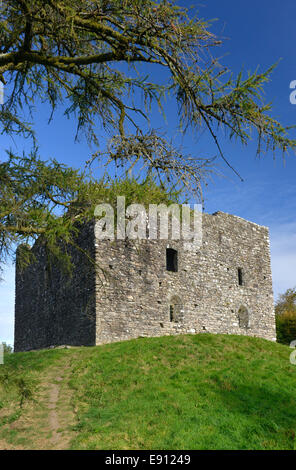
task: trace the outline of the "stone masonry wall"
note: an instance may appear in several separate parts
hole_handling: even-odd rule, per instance
[[[144,336],[158,336],[174,334],[207,332],[214,333],[228,333],[262,337],[273,341],[276,337],[270,259],[269,237],[268,229],[234,216],[219,212],[214,215],[203,214],[203,246],[195,252],[185,251],[182,241],[172,241],[158,240],[120,241],[96,240],[96,257],[98,265],[104,269],[104,275],[100,274],[96,282],[96,344],[100,344]],[[178,251],[178,272],[166,271],[166,251],[168,247]],[[177,318],[171,321],[170,315],[173,310],[177,311]],[[238,270],[241,269],[243,285],[239,285]]]
[[[95,345],[95,272],[93,267],[79,250],[68,248],[72,254],[74,267],[72,277],[62,273],[60,269],[54,264],[50,267],[48,263],[45,248],[38,239],[32,249],[37,259],[23,271],[19,270],[17,262],[16,276],[15,323],[15,351],[21,351],[35,349],[47,348],[53,345]],[[88,251],[93,258],[94,252],[93,225],[88,225],[80,232],[77,242],[81,248]]]
[[[86,260],[85,255],[72,249],[74,269],[71,279],[55,266],[49,271],[45,249],[38,240],[32,249],[37,260],[22,272],[17,268],[16,275],[15,332],[15,351],[45,348],[55,345],[88,345],[101,344],[144,336],[158,336],[185,333],[228,333],[262,337],[271,340],[276,340],[268,229],[234,216],[219,212],[213,215],[203,214],[203,244],[197,251],[184,251],[183,241],[151,240],[122,240],[112,241],[95,239],[95,225],[89,224],[80,231],[78,244],[92,256],[96,258],[97,270]],[[166,270],[166,248],[172,248],[178,251],[178,272]],[[240,273],[243,286],[239,284],[238,268]]]

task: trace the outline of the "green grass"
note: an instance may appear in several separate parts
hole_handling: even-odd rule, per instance
[[[40,374],[44,377],[49,369],[63,363],[67,357],[68,377],[72,406],[76,410],[73,437],[69,447],[75,449],[295,449],[296,413],[296,366],[290,365],[289,356],[291,351],[288,347],[255,338],[202,334],[185,336],[140,339],[97,347],[22,353],[7,356],[6,364],[0,367],[0,384],[5,370],[8,376],[21,375],[26,381],[37,381]],[[0,402],[5,409],[10,400],[19,403],[19,392],[17,388],[9,396],[3,387],[0,391]]]

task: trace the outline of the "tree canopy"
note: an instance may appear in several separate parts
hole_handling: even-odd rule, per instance
[[[276,315],[282,315],[286,313],[293,313],[296,317],[296,287],[292,288],[287,289],[285,293],[279,295],[275,307],[275,311]]]
[[[276,324],[277,334],[277,338],[278,342],[285,344],[289,344],[296,339],[296,287],[285,290],[287,291],[279,296],[275,305]]]
[[[77,134],[84,133],[93,144],[99,145],[98,122],[109,133],[110,139],[106,151],[99,150],[89,159],[105,159],[106,164],[114,164],[127,170],[139,167],[142,175],[156,178],[160,185],[183,187],[201,194],[201,187],[212,162],[199,155],[186,155],[169,140],[161,130],[153,129],[149,122],[151,107],[155,102],[162,111],[166,97],[170,95],[177,103],[180,130],[184,133],[191,128],[196,134],[205,128],[216,145],[218,156],[231,166],[219,142],[217,128],[223,128],[231,138],[238,138],[243,145],[249,142],[252,132],[257,134],[259,155],[264,151],[279,151],[284,154],[290,149],[295,149],[296,141],[290,137],[290,128],[284,127],[270,115],[271,105],[263,101],[263,86],[268,81],[273,67],[265,72],[235,76],[218,62],[215,51],[221,41],[211,32],[209,23],[174,3],[168,1],[134,0],[8,0],[0,3],[0,80],[8,91],[6,100],[0,107],[0,122],[2,133],[12,136],[16,134],[32,140],[33,149],[31,154],[23,157],[9,153],[9,159],[0,164],[0,234],[1,238],[0,259],[17,242],[25,237],[34,237],[41,233],[51,234],[53,245],[62,233],[54,207],[66,211],[71,203],[89,188],[89,180],[85,173],[66,168],[57,162],[43,162],[36,156],[37,143],[33,124],[35,103],[50,103],[53,120],[56,107],[62,106],[66,116],[77,120]],[[156,67],[168,73],[168,82],[164,84],[157,81]],[[63,226],[65,236],[71,232],[72,218]],[[143,96],[142,106],[135,103],[138,92]],[[148,125],[141,125],[144,117]],[[80,212],[86,209],[78,205]]]

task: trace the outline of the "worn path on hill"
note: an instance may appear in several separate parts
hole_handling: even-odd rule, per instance
[[[72,429],[75,422],[75,415],[71,401],[72,391],[69,386],[69,381],[71,373],[71,366],[70,357],[59,359],[55,365],[48,368],[46,372],[41,374],[40,383],[34,401],[25,403],[19,418],[11,423],[4,426],[1,431],[0,442],[0,450],[6,449],[11,450],[23,449],[58,450],[69,449],[71,439],[75,435]],[[3,417],[8,410],[1,410]]]

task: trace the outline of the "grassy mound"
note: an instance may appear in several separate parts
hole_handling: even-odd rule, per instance
[[[291,351],[288,347],[256,338],[203,334],[184,336],[140,339],[97,347],[20,353],[7,356],[5,365],[0,367],[0,448],[60,448],[87,449],[294,449],[296,425],[296,366],[290,365],[289,358]],[[53,412],[56,417],[55,429],[53,425]],[[57,396],[56,400],[50,398],[55,392]]]

